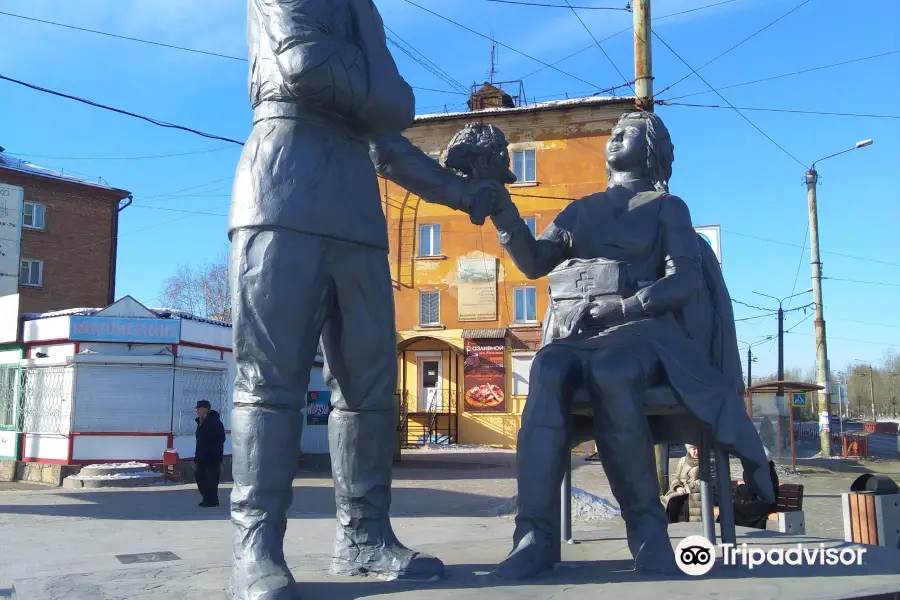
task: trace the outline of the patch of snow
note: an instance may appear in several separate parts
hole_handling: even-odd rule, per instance
[[[151,471],[141,471],[137,472],[119,473],[99,475],[81,475],[79,474],[70,476],[72,479],[85,481],[89,480],[93,481],[102,480],[119,480],[117,481],[146,478],[162,478],[162,474]]]
[[[98,470],[103,469],[142,468],[149,471],[150,464],[132,461],[131,462],[119,463],[104,463],[88,465],[85,465],[84,469]]]
[[[496,107],[472,111],[422,114],[415,117],[415,122],[427,121],[450,117],[469,116],[476,117],[493,113],[504,114],[520,112],[527,112],[541,109],[598,104],[608,104],[626,101],[634,98],[617,96],[599,96],[594,96],[542,102],[512,108]]]
[[[619,507],[608,500],[581,489],[572,487],[572,516],[574,521],[587,522],[605,521],[618,518],[622,515]],[[482,512],[482,516],[514,516],[517,511],[517,496],[513,496],[495,507]]]
[[[467,444],[426,444],[415,449],[404,450],[403,452],[414,452],[418,453],[437,452],[505,452],[507,453],[515,451],[506,449],[487,446]]]

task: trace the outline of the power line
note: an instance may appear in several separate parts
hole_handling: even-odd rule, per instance
[[[891,343],[877,342],[870,341],[866,340],[861,340],[849,338],[837,337],[829,335],[828,338],[830,340],[835,340],[867,344],[875,345],[892,347],[896,347],[900,346],[900,345]],[[789,332],[793,335],[800,335],[810,337],[815,334],[802,333],[796,332]]]
[[[772,310],[769,308],[764,308],[737,300],[732,298],[732,302],[743,306],[757,310],[766,312],[770,312]]]
[[[586,6],[567,6],[556,4],[552,4],[532,2],[527,2],[515,0],[486,0],[489,2],[537,7],[562,8],[575,8],[585,10],[597,10],[620,11],[629,12],[629,9],[624,7],[608,7]]]
[[[900,53],[900,49],[888,52],[849,60],[787,73],[750,81],[718,87],[718,91],[739,87],[785,78],[807,73],[860,62],[873,59]],[[707,89],[703,91],[667,98],[666,101],[670,101],[710,93]]]
[[[739,0],[724,0],[716,3],[668,14],[657,17],[652,17],[651,22],[654,22],[694,12],[732,3]],[[557,65],[577,55],[592,49],[595,46],[592,44],[560,59],[551,63],[551,67]],[[601,44],[609,40],[622,34],[633,30],[633,27],[629,26],[601,40]],[[518,79],[525,79],[542,71],[550,67],[544,66]]]
[[[900,267],[900,263],[886,261],[831,251],[822,250],[820,253],[825,254],[858,260],[871,263],[896,267]],[[724,232],[742,237],[798,248],[802,248],[802,246],[778,240],[723,229]]]
[[[823,279],[827,280],[845,282],[872,285],[894,287],[900,287],[900,283],[869,281],[850,279],[827,277],[823,277]]]
[[[132,204],[130,208],[137,208],[159,210],[163,211],[183,213],[193,215],[201,215],[223,217],[228,217],[228,214],[215,213],[211,212],[182,209],[163,207],[142,205],[140,204]]]
[[[797,270],[795,274],[795,278],[790,295],[794,295],[799,278],[800,271],[802,267],[806,249],[806,245],[808,240],[809,232],[809,228],[805,226],[805,237],[801,249],[800,257]],[[791,303],[793,301],[793,297],[788,299],[788,307]]]
[[[765,318],[777,315],[777,311],[773,313],[770,313],[762,315],[758,315],[756,316],[737,319],[734,319],[735,322],[740,322],[753,320],[758,319]]]
[[[598,49],[600,50],[607,60],[612,66],[622,80],[626,80],[626,77],[614,62],[609,55],[602,47],[600,43],[591,31],[573,6],[569,2],[569,0],[564,0],[585,30],[593,40]],[[629,86],[634,94],[635,92],[633,87]]]
[[[806,169],[806,165],[773,139],[735,107],[717,90],[695,70],[666,42],[662,39],[656,31],[652,31],[652,34],[664,45],[686,66],[725,102],[739,115],[760,133],[789,157]]]
[[[459,81],[454,78],[441,68],[394,31],[385,25],[385,29],[394,37],[407,46],[413,52],[421,57],[421,60],[414,56],[396,41],[392,40],[390,41],[413,60],[418,63],[424,68],[453,87],[457,88],[463,94],[468,95],[469,91],[467,87]],[[421,90],[426,88],[417,88]]]
[[[211,134],[187,127],[158,120],[131,112],[98,103],[75,96],[52,90],[2,75],[0,75],[0,79],[14,83],[31,89],[76,101],[85,104],[120,114],[133,117],[161,127],[180,130],[195,134],[206,138],[224,141],[243,146],[243,142],[229,138]]]
[[[814,315],[814,313],[810,313],[803,319],[785,331],[785,333],[791,333],[793,329],[794,329],[800,325],[805,322]]]
[[[0,11],[0,15],[2,15],[59,27],[135,42],[183,51],[248,63],[247,57],[239,57],[216,52],[206,51],[183,46],[168,44],[161,42],[128,36],[52,21],[11,13]],[[430,88],[411,86],[415,89],[419,89],[425,91],[444,93],[463,93],[446,90],[441,90]],[[456,84],[461,85],[457,81]],[[395,33],[394,35],[399,38]]]
[[[194,53],[237,61],[247,62],[247,58],[238,57],[215,52],[207,51],[181,46],[173,45],[155,41],[121,35],[77,26],[6,12],[0,11],[0,15],[7,16],[40,23],[52,25],[69,29],[101,35],[136,42]]]
[[[601,87],[590,82],[534,57],[508,45],[496,40],[491,37],[462,24],[410,0],[402,0],[405,2],[467,31],[501,46],[518,54],[554,70],[562,74],[587,84],[598,89]]]
[[[853,113],[822,111],[812,111],[792,109],[750,107],[736,107],[728,103],[728,106],[705,104],[695,104],[657,100],[656,104],[667,106],[680,106],[706,108],[711,108],[753,111],[785,113],[830,116],[856,117],[890,119],[900,119],[900,115],[873,114],[863,113]]]
[[[109,156],[105,157],[95,156],[82,157],[62,156],[54,156],[26,153],[4,152],[7,154],[20,157],[49,159],[54,160],[135,160],[154,159],[203,154],[216,152],[229,149],[234,149],[235,145],[229,145],[210,149],[176,153],[154,155],[134,156]]]
[[[691,68],[692,72],[673,83],[665,87],[655,95],[660,95],[678,84],[704,68],[737,48],[791,14],[812,0],[804,0],[801,3],[780,17],[765,26],[705,63],[695,70]]]

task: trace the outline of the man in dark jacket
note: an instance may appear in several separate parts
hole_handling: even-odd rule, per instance
[[[219,506],[218,489],[225,438],[225,431],[218,412],[211,409],[210,403],[205,400],[199,400],[196,406],[197,417],[195,420],[197,424],[195,458],[195,476],[198,489],[202,497],[199,507],[214,507]]]

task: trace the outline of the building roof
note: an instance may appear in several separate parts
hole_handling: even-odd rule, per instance
[[[441,113],[418,115],[415,119],[416,123],[433,121],[459,119],[469,119],[474,117],[504,115],[523,113],[523,114],[550,110],[555,110],[591,106],[601,106],[626,103],[634,103],[635,97],[590,96],[586,97],[544,102],[511,108],[490,108],[473,111]]]
[[[232,327],[231,323],[213,319],[198,316],[187,312],[169,308],[147,308],[158,317],[166,319],[170,318],[195,321],[225,327]],[[96,314],[105,309],[97,308],[74,308],[62,310],[41,313],[22,313],[23,320],[30,321],[65,316],[91,316]]]
[[[108,185],[103,179],[98,177],[96,181],[70,175],[31,163],[24,159],[16,158],[5,153],[0,148],[0,168],[7,169],[34,176],[103,190],[120,194],[122,198],[128,197],[131,192]]]

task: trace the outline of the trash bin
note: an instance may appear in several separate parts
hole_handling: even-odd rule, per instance
[[[170,478],[175,481],[181,481],[183,478],[183,474],[180,468],[180,457],[177,449],[173,448],[168,448],[163,452],[162,461],[164,476],[164,481],[168,481]]]
[[[900,488],[891,478],[881,474],[864,474],[856,479],[851,485],[850,492],[842,494],[842,501],[845,537],[846,541],[855,543],[891,547],[900,546]]]

